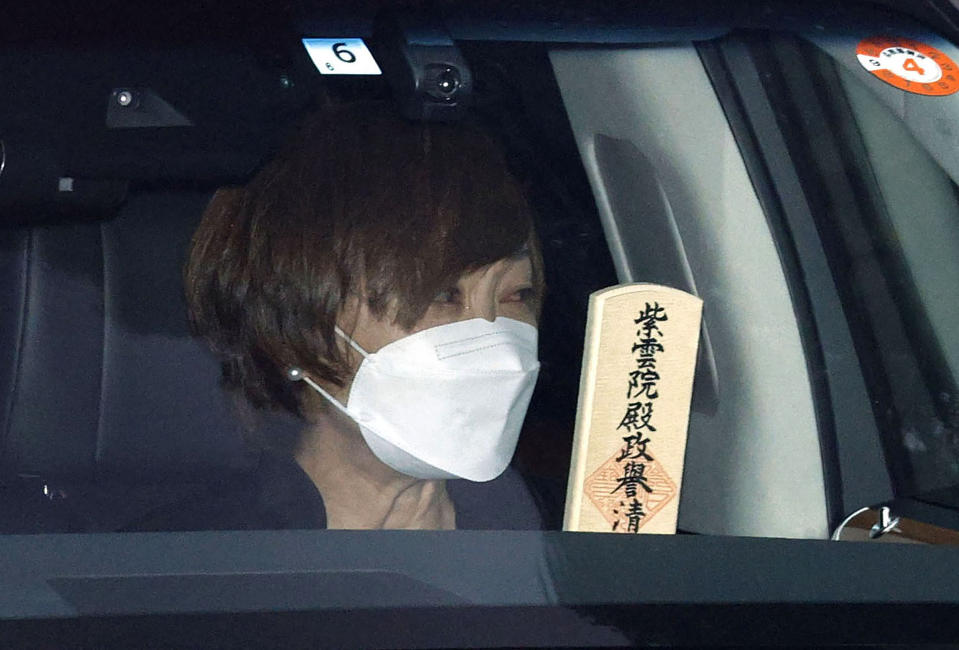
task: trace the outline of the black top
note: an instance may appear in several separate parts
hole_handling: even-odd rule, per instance
[[[324,529],[327,525],[325,508],[321,495],[308,475],[293,459],[264,454],[252,475],[202,488],[188,498],[149,514],[127,530],[140,531],[239,530]],[[456,509],[456,525],[458,529],[491,530],[537,530],[558,527],[555,515],[541,489],[534,488],[511,466],[499,477],[489,482],[479,483],[463,480],[447,480],[447,489]]]

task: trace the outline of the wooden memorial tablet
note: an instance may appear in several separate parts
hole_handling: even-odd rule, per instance
[[[563,530],[572,531],[675,534],[692,389],[702,314],[702,300],[690,294],[664,286],[638,283],[612,287],[595,292],[590,297],[576,422]]]

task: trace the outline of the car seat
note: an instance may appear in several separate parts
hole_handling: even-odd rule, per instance
[[[208,192],[153,191],[130,197],[114,219],[98,222],[30,226],[4,232],[0,249],[0,382],[0,505],[0,532],[25,532],[116,529],[150,509],[186,495],[200,483],[221,480],[252,467],[256,456],[244,442],[244,423],[231,396],[219,386],[219,364],[204,344],[189,335],[181,276],[189,238],[208,200]],[[279,416],[257,426],[289,427],[293,423]]]

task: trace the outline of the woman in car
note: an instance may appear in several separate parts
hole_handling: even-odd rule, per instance
[[[386,104],[363,103],[328,110],[308,120],[285,149],[244,187],[219,190],[209,205],[192,241],[185,277],[192,326],[222,358],[224,383],[260,409],[286,410],[303,425],[290,446],[271,441],[253,480],[150,521],[145,528],[339,528],[368,529],[541,528],[540,514],[522,479],[509,466],[537,375],[537,323],[543,291],[542,266],[529,205],[495,140],[474,124],[409,123],[394,115]]]

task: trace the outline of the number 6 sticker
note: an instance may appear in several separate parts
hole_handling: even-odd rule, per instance
[[[302,41],[311,59],[321,74],[360,75],[378,75],[382,74],[379,67],[362,39],[356,38],[323,39],[315,38],[304,38]]]

